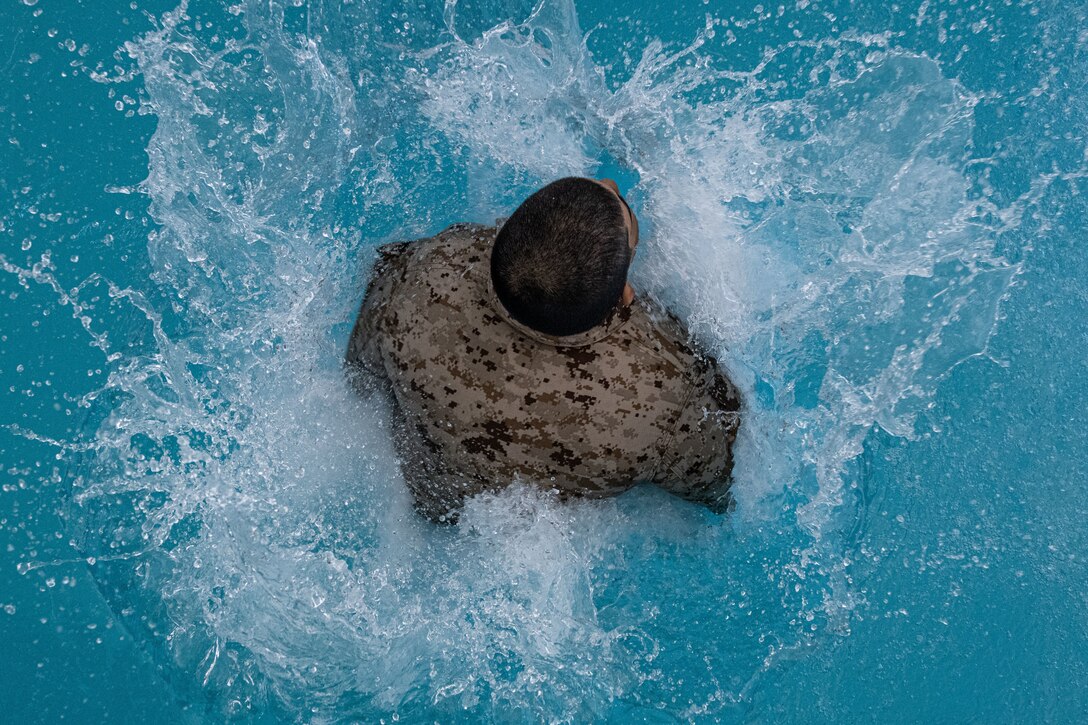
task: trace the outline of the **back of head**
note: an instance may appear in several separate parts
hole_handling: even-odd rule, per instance
[[[631,256],[621,203],[616,196],[596,182],[584,178],[570,177],[548,184],[525,200],[499,231],[491,256],[491,277],[498,299],[514,319],[531,328],[549,335],[564,336],[584,332],[602,323],[621,299]]]

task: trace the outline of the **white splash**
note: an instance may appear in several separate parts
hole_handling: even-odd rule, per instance
[[[240,32],[213,41],[191,29],[185,1],[127,49],[145,85],[144,109],[159,118],[144,184],[158,228],[148,240],[160,295],[118,290],[144,320],[113,362],[107,386],[86,399],[91,435],[81,454],[75,496],[77,537],[121,618],[173,669],[179,690],[221,715],[274,713],[316,721],[464,716],[585,720],[668,707],[670,693],[681,691],[693,714],[718,712],[745,697],[760,674],[830,632],[847,633],[854,593],[844,532],[853,518],[851,465],[874,425],[906,437],[954,364],[985,351],[998,306],[1017,270],[992,250],[1005,211],[972,190],[966,178],[975,98],[927,58],[897,50],[889,36],[849,36],[772,48],[749,70],[720,69],[706,49],[721,24],[710,18],[690,45],[673,53],[654,42],[614,91],[589,52],[571,2],[547,2],[472,39],[459,36],[456,3],[447,2],[427,41],[415,46],[399,24],[375,39],[392,7],[309,7],[303,21],[279,4],[243,3],[222,13]],[[591,172],[604,155],[639,176],[632,196],[647,231],[637,286],[674,306],[744,388],[747,406],[736,475],[737,514],[724,520],[650,490],[603,502],[563,505],[522,487],[472,502],[456,529],[434,529],[411,515],[392,455],[382,401],[358,401],[339,373],[340,353],[374,245],[388,234],[409,234],[459,209],[499,217],[524,193],[553,176]],[[771,68],[796,50],[800,59],[790,83],[771,80]]]

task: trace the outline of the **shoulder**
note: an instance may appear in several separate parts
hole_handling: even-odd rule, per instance
[[[402,241],[383,245],[378,248],[377,258],[374,263],[372,277],[376,279],[388,275],[392,272],[402,270],[409,260],[414,250],[412,242]]]
[[[665,447],[655,479],[663,487],[687,499],[704,503],[720,513],[729,507],[729,489],[733,467],[733,446],[738,434],[741,421],[741,401],[737,391],[714,357],[700,353],[694,360],[688,372],[689,383],[684,403],[673,423],[671,434]]]
[[[679,453],[676,447],[702,449],[707,452],[730,447],[742,404],[739,394],[715,356],[691,335],[684,322],[662,305],[651,299],[642,299],[633,313],[634,323],[632,330],[641,345],[649,350],[669,369],[674,371],[672,384],[681,390],[681,402],[676,412],[673,430],[673,454]]]
[[[692,388],[692,397],[703,395],[714,399],[722,410],[739,410],[739,398],[735,388],[716,358],[697,340],[692,336],[682,320],[658,302],[647,299],[641,301],[642,333],[647,343],[661,355],[671,360],[684,371],[685,382]]]
[[[493,227],[470,223],[456,223],[431,237],[388,245],[381,250],[384,256],[386,247],[390,249],[389,254],[396,257],[404,256],[404,267],[424,273],[428,270],[439,268],[459,270],[465,269],[489,258],[496,231]]]
[[[497,231],[494,227],[471,223],[459,223],[450,226],[435,237],[435,250],[441,250],[445,253],[446,260],[458,266],[471,266],[481,261],[480,256],[486,252],[486,258],[490,258],[490,253]]]
[[[371,274],[370,290],[376,292],[412,278],[417,282],[427,278],[434,269],[461,270],[487,259],[494,239],[495,229],[484,225],[468,223],[457,223],[433,236],[411,240],[388,243],[378,247]]]
[[[667,368],[675,371],[674,377],[676,384],[690,387],[701,377],[696,369],[699,362],[705,357],[682,321],[661,304],[652,299],[639,297],[631,305],[631,319],[625,330],[648,357],[655,359]]]

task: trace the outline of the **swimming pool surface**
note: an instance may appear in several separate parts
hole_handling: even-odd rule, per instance
[[[149,1],[4,0],[0,14],[0,719],[10,722],[873,722],[1078,722],[1088,714],[1088,406],[1088,146],[1088,7],[1060,2],[599,2],[563,0]],[[433,234],[454,221],[493,222],[545,181],[571,173],[615,177],[643,223],[634,287],[667,302],[721,358],[746,397],[734,488],[737,510],[724,518],[646,488],[612,500],[565,505],[523,488],[471,502],[459,527],[435,529],[410,515],[380,404],[356,399],[338,365],[378,244]]]

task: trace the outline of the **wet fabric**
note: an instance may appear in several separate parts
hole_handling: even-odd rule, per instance
[[[603,497],[619,494],[640,482],[652,482],[678,495],[722,511],[728,507],[733,442],[740,422],[738,393],[712,357],[701,353],[679,320],[649,300],[638,298],[629,306],[618,306],[601,325],[578,335],[555,337],[532,330],[511,318],[493,293],[488,262],[496,228],[458,224],[432,238],[383,246],[349,344],[346,360],[361,389],[385,388],[395,400],[394,436],[404,476],[421,513],[437,520],[452,519],[464,497],[523,481],[569,496]]]

